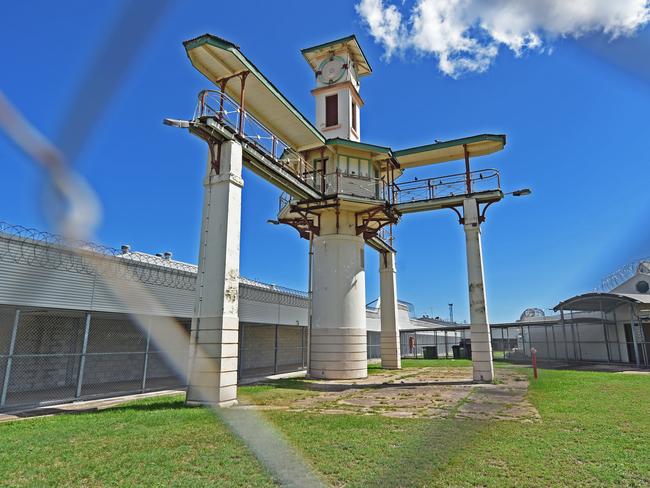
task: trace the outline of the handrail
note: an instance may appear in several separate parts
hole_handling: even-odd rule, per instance
[[[198,93],[198,102],[192,119],[196,121],[203,117],[215,117],[219,122],[227,127],[284,170],[288,171],[312,188],[317,190],[317,186],[308,178],[314,171],[312,164],[304,159],[301,155],[248,112],[242,109],[238,103],[225,93],[217,89],[205,89]]]
[[[395,183],[393,185],[394,197],[394,203],[402,203],[429,200],[439,198],[464,195],[481,191],[496,190],[500,190],[500,176],[498,170],[489,167],[489,169],[477,170],[470,172],[470,178],[471,192],[468,188],[466,173],[461,173],[424,179],[415,179],[410,181]]]

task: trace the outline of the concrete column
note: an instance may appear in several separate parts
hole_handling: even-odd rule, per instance
[[[482,251],[480,231],[480,221],[477,202],[471,197],[463,201],[464,219],[464,227],[466,239],[470,316],[470,332],[473,367],[473,377],[474,381],[488,382],[492,381],[494,376],[490,330],[488,320],[484,282]]]
[[[391,369],[401,369],[401,359],[398,320],[398,307],[396,287],[396,276],[395,253],[389,252],[379,254],[380,270],[380,302],[381,324],[381,362],[382,368]]]
[[[204,180],[204,197],[195,307],[190,340],[190,369],[186,402],[205,404],[222,407],[236,404],[239,321],[238,312],[240,235],[242,178],[242,149],[240,144],[234,141],[225,141],[220,147],[216,144],[208,162],[206,176]],[[211,159],[217,160],[219,151],[218,173]]]
[[[334,211],[322,214],[320,218],[320,235],[315,237],[313,241],[314,252],[312,330],[309,375],[314,378],[333,379],[344,379],[365,378],[367,374],[367,347],[365,301],[364,241],[362,237],[356,235],[355,213],[340,211],[338,227]]]

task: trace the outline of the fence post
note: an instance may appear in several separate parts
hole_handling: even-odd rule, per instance
[[[148,363],[150,346],[151,330],[151,317],[147,318],[146,340],[145,351],[144,355],[143,376],[142,381],[141,390],[144,394],[146,387],[146,382],[148,371]]]
[[[617,354],[618,359],[617,362],[622,362],[622,359],[621,346],[618,328],[618,322],[616,314],[616,309],[612,309],[613,317],[613,322],[615,335],[615,339]]]
[[[446,329],[444,333],[445,343],[445,357],[447,360],[449,356],[448,355],[448,332]]]
[[[238,348],[237,369],[237,373],[238,385],[242,376],[243,364],[245,348],[244,347],[244,332],[245,326],[240,323],[239,331],[238,336]]]
[[[306,328],[305,327],[301,327],[301,368],[305,368],[305,332]]]
[[[639,348],[637,344],[637,338],[635,328],[634,305],[630,303],[630,328],[632,337],[636,363],[636,367],[640,367],[640,361]]]
[[[278,324],[275,324],[275,337],[274,358],[274,366],[273,371],[274,369],[274,374],[277,374],[277,367],[278,347]]]
[[[601,321],[603,329],[604,338],[607,356],[608,358],[608,363],[611,363],[611,357],[608,338],[608,333],[607,329],[606,316],[603,311],[602,302],[602,298],[599,302]]]
[[[80,360],[78,378],[75,398],[79,398],[81,394],[85,364],[86,357],[90,323],[91,319],[91,314],[88,312],[85,319],[84,336],[81,355]]]
[[[16,309],[12,330],[7,360],[3,382],[2,392],[0,398],[0,409],[4,407],[6,400],[7,393],[10,379],[10,375],[16,339],[17,331],[18,326],[20,317],[20,309]]]

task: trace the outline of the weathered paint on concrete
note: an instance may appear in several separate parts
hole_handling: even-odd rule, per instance
[[[484,284],[483,262],[480,229],[480,219],[477,201],[472,198],[468,198],[463,201],[464,221],[464,226],[466,241],[467,264],[470,312],[470,334],[471,340],[474,381],[491,382],[494,377],[494,370],[492,358],[492,350]]]
[[[241,206],[242,178],[242,149],[240,144],[234,141],[226,141],[219,146],[215,144],[213,154],[220,150],[219,172],[214,167],[212,157],[209,157],[204,185],[204,199],[195,308],[190,339],[190,370],[186,402],[206,404],[222,407],[236,404],[239,323],[238,308]]]

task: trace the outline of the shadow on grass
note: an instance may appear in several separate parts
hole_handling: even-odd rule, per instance
[[[476,440],[487,427],[489,423],[485,421],[451,418],[447,419],[434,419],[427,423],[418,435],[410,435],[404,442],[383,465],[382,469],[377,470],[372,478],[363,480],[366,486],[398,487],[409,486],[422,486],[425,481],[430,480],[431,485],[438,485],[434,481],[446,467],[452,459],[467,447],[473,444]]]
[[[121,404],[88,406],[89,407],[67,408],[70,404],[65,405],[19,411],[7,413],[18,418],[31,418],[56,415],[78,415],[92,413],[107,413],[121,411],[143,411],[166,410],[185,408],[189,408],[182,399],[174,400],[166,400],[162,398],[159,400],[142,403],[142,400],[133,400]]]
[[[148,411],[174,410],[196,408],[203,408],[199,405],[187,405],[183,399],[171,400],[173,401],[161,399],[162,400],[143,403],[129,403],[117,405],[99,411],[102,412],[109,412],[132,411],[132,412],[141,411],[145,412]]]

